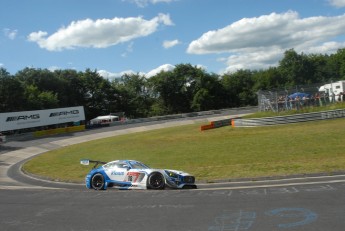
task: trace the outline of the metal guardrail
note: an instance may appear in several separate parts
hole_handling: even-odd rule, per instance
[[[247,106],[249,107],[235,108],[218,110],[204,111],[200,112],[196,112],[180,114],[169,115],[145,118],[131,119],[123,121],[116,121],[110,124],[110,126],[115,126],[127,124],[143,123],[148,122],[162,121],[167,120],[178,119],[182,119],[194,117],[198,117],[205,116],[214,115],[218,116],[219,115],[232,113],[241,110],[246,110],[246,109],[250,110],[257,109],[257,106]]]
[[[339,109],[335,110],[325,111],[319,112],[299,114],[286,116],[266,117],[264,118],[242,119],[233,119],[232,122],[232,126],[235,127],[248,127],[261,126],[274,125],[294,123],[311,121],[331,119],[340,118],[345,118],[345,109]]]

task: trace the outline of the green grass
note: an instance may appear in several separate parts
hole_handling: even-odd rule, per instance
[[[48,152],[41,155],[27,162],[23,167],[27,172],[54,180],[72,182],[82,182],[90,167],[80,165],[79,160],[86,158],[107,161],[119,159],[135,159],[143,162],[154,168],[166,168],[183,170],[195,175],[199,181],[203,180],[210,181],[221,179],[273,176],[324,172],[328,173],[345,170],[345,119],[310,122],[278,126],[247,128],[233,128],[229,126],[201,132],[199,124],[169,128],[113,137],[105,139],[92,141]]]

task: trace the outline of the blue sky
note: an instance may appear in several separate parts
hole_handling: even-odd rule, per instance
[[[149,77],[162,70],[172,70],[176,64],[187,63],[204,68],[207,72],[221,74],[227,72],[233,72],[239,69],[265,69],[272,66],[276,66],[286,50],[294,48],[296,52],[330,54],[345,46],[345,0],[170,0],[23,0],[0,0],[0,66],[12,74],[27,67],[53,70],[60,69],[73,69],[84,72],[86,68],[99,71],[102,76],[111,79],[126,73],[139,73]]]

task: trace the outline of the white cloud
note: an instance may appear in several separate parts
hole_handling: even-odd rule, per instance
[[[123,0],[121,1],[127,2],[134,3],[139,7],[145,7],[149,5],[150,4],[165,3],[169,3],[177,0]]]
[[[126,49],[126,53],[125,51],[121,56],[123,57],[127,57],[129,53],[132,53],[133,51],[133,47],[134,43],[132,42],[130,43],[129,43]]]
[[[223,69],[220,73],[235,72],[240,69],[253,69],[257,70],[262,69],[266,69],[275,64],[280,60],[285,50],[283,50],[279,48],[271,48],[273,49],[260,50],[254,51],[254,49],[251,53],[248,49],[246,52],[236,53],[219,61],[225,61],[225,62],[227,66],[224,71]]]
[[[180,44],[179,40],[175,40],[167,41],[167,40],[163,42],[163,47],[167,49],[171,48],[179,44]]]
[[[326,54],[330,54],[335,53],[340,49],[341,49],[345,47],[345,42],[336,42],[332,41],[330,42],[326,42],[318,46],[313,46],[308,48],[303,51],[306,53],[313,54],[317,53]]]
[[[334,51],[335,47],[340,47],[342,43],[333,43],[331,41],[344,34],[345,28],[345,15],[330,17],[313,17],[301,19],[297,12],[290,11],[282,14],[273,13],[269,15],[265,15],[255,18],[244,18],[225,27],[217,30],[206,32],[198,39],[191,42],[188,47],[187,52],[191,54],[212,54],[230,53],[229,57],[221,60],[226,60],[227,71],[234,71],[241,68],[246,69],[263,68],[275,65],[282,57],[284,51],[292,48],[299,52],[307,52],[310,50],[319,50],[325,53],[327,49]]]
[[[121,78],[123,75],[128,74],[128,75],[135,74],[135,75],[138,74],[147,78],[150,78],[160,73],[161,72],[168,72],[172,71],[177,67],[174,65],[168,64],[164,64],[146,73],[140,72],[135,72],[131,70],[124,71],[119,73],[112,73],[105,70],[99,70],[98,72],[103,78],[111,80]],[[197,65],[196,67],[202,70],[206,70],[206,67],[202,65]]]
[[[148,78],[152,77],[163,71],[163,72],[167,72],[171,71],[175,69],[175,66],[170,64],[166,64],[159,66],[159,67],[148,72],[145,76]]]
[[[54,71],[62,69],[63,68],[61,68],[57,66],[52,66],[48,67],[48,69],[49,71],[54,72]]]
[[[4,31],[3,32],[5,36],[12,40],[14,40],[16,38],[18,31],[19,30],[13,30],[6,28],[2,30]]]
[[[345,0],[329,0],[329,1],[331,5],[336,7],[339,8],[345,7]]]
[[[152,70],[147,73],[139,72],[139,73],[132,70],[129,70],[123,71],[119,73],[114,73],[104,70],[99,70],[98,73],[101,76],[106,79],[111,80],[118,79],[122,77],[122,76],[126,74],[130,75],[134,74],[134,75],[138,74],[147,78],[154,76],[163,71],[166,72],[173,71],[175,68],[175,66],[170,64],[164,64]]]
[[[122,77],[122,76],[126,74],[130,75],[135,74],[144,75],[144,73],[139,73],[132,70],[129,70],[123,71],[119,73],[112,73],[105,70],[100,70],[99,69],[98,74],[101,76],[106,79],[111,80],[118,79]]]
[[[160,13],[155,19],[160,22],[164,24],[165,25],[169,26],[173,26],[174,24],[171,19],[169,14],[164,14]]]
[[[65,49],[72,49],[78,47],[83,47],[104,48],[133,40],[137,38],[144,37],[156,32],[160,25],[172,26],[173,24],[168,14],[159,14],[158,16],[153,18],[150,20],[146,20],[141,17],[133,18],[134,17],[126,18],[100,19],[96,20],[87,19],[78,21],[74,21],[66,27],[62,27],[55,33],[47,37],[48,33],[43,31],[33,32],[28,37],[28,41],[35,42],[41,47],[50,51],[59,51]]]

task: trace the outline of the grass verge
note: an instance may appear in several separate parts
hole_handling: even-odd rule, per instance
[[[335,119],[337,120],[320,121],[269,127],[239,128],[226,127],[200,132],[200,124],[190,125],[150,131],[102,139],[71,146],[42,154],[24,164],[23,168],[27,172],[54,180],[72,182],[82,182],[90,168],[79,164],[80,159],[86,158],[107,161],[119,159],[134,159],[139,160],[154,168],[166,168],[182,170],[195,175],[198,180],[212,181],[219,179],[242,178],[268,176],[277,176],[324,172],[328,173],[345,170],[345,119]]]

